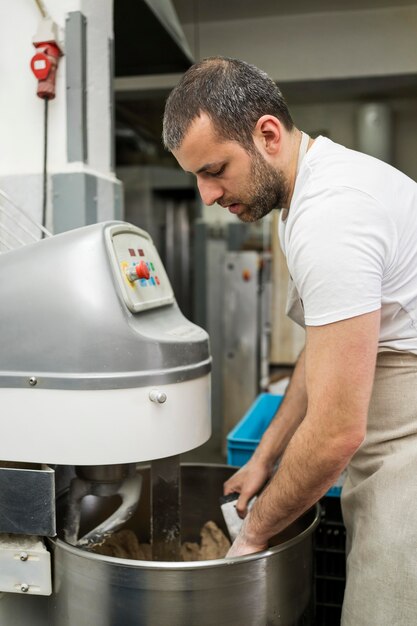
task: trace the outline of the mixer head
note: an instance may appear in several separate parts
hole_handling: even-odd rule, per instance
[[[0,401],[8,407],[8,416],[0,440],[0,459],[14,461],[63,465],[107,465],[148,461],[181,453],[203,444],[210,437],[210,378],[211,360],[207,333],[185,318],[179,309],[162,262],[148,234],[135,226],[121,222],[105,222],[66,232],[0,255],[0,281],[2,288],[0,307]],[[65,424],[65,438],[57,424]]]

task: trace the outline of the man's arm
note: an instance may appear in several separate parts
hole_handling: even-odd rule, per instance
[[[246,514],[248,501],[260,490],[271,476],[277,459],[282,455],[289,441],[305,415],[307,406],[307,398],[305,382],[305,358],[303,350],[298,360],[282,403],[275,417],[266,431],[250,460],[224,484],[224,491],[225,495],[235,492],[241,494],[236,504],[237,511],[242,517]]]
[[[380,310],[346,320],[318,327],[308,327],[306,344],[305,365],[308,406],[306,415],[287,447],[278,470],[247,516],[240,533],[227,556],[238,556],[265,549],[269,538],[281,531],[315,503],[336,480],[364,439],[366,431],[367,413],[373,384],[380,322]]]

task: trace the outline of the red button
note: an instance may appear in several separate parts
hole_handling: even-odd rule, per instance
[[[146,278],[144,279],[149,279],[150,275],[150,273],[145,261],[141,260],[140,263],[135,266],[135,270],[137,275],[139,279]]]

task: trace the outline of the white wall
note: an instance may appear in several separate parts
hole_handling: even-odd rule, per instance
[[[34,0],[14,0],[0,3],[0,33],[2,52],[0,56],[0,75],[2,79],[0,94],[0,108],[2,115],[0,126],[0,176],[34,174],[42,171],[44,102],[36,96],[37,82],[30,69],[30,61],[36,50],[31,43],[42,15]],[[63,36],[66,15],[72,11],[81,11],[88,20],[87,38],[88,128],[88,165],[68,164],[66,153],[66,88],[65,57],[61,58],[57,73],[56,98],[49,102],[48,147],[48,169],[50,173],[83,169],[106,175],[110,174],[110,148],[109,71],[108,38],[112,36],[112,0],[43,0],[43,4],[60,28]]]

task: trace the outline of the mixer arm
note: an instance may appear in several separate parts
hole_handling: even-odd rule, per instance
[[[84,547],[90,549],[96,545],[102,544],[104,540],[120,528],[130,519],[137,507],[141,492],[142,484],[142,477],[139,474],[126,478],[121,484],[117,492],[122,498],[122,502],[118,509],[108,518],[94,529],[79,539],[76,543],[77,547]]]
[[[128,477],[120,483],[109,485],[99,484],[77,478],[72,481],[70,489],[70,500],[65,529],[65,540],[69,543],[78,547],[90,549],[103,543],[105,539],[119,529],[130,519],[137,507],[141,493],[142,483],[142,477],[139,473]],[[118,494],[122,499],[121,504],[115,512],[103,522],[82,537],[78,539],[81,513],[81,501],[87,495],[108,496]]]
[[[90,483],[79,478],[74,478],[71,482],[69,493],[68,511],[67,512],[64,533],[65,541],[72,545],[76,545],[80,526],[81,502],[86,495],[91,494],[91,488]]]

